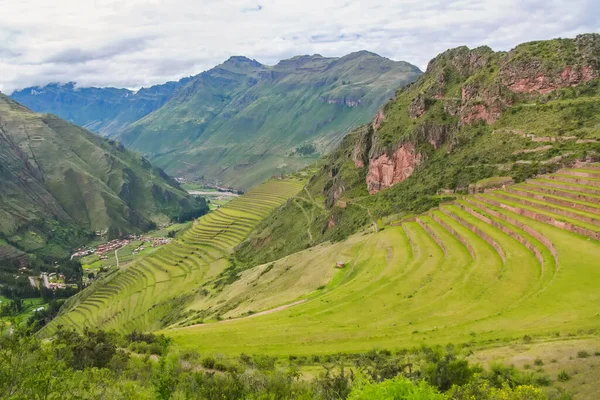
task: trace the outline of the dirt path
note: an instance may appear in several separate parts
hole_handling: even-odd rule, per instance
[[[317,202],[314,199],[310,193],[305,186],[304,188],[303,188],[305,192],[309,198],[312,203],[316,206],[321,209],[323,209],[325,208],[324,205]]]
[[[192,195],[216,196],[233,197],[237,197],[240,196],[236,193],[227,192],[209,191],[203,191],[191,190],[187,192]]]
[[[294,199],[294,204],[301,209],[307,221],[307,233],[309,237],[310,242],[311,246],[314,242],[312,234],[310,230],[310,226],[312,222],[312,218],[309,216],[307,212],[297,199]]]
[[[119,268],[119,264],[118,251],[120,249],[116,249],[118,250],[115,250],[115,254],[116,264],[117,268]]]
[[[206,326],[217,324],[220,324],[232,322],[240,320],[252,318],[265,315],[271,314],[306,302],[308,300],[304,299],[289,304],[277,307],[272,309],[259,312],[245,317],[235,318],[225,320],[210,324],[206,324],[204,323],[192,325],[182,328],[183,329]]]

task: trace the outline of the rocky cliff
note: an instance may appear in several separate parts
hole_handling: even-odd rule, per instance
[[[367,167],[366,184],[370,194],[404,181],[425,161],[427,153],[446,144],[451,151],[453,137],[461,127],[481,123],[492,125],[501,119],[503,113],[514,105],[527,102],[546,102],[552,93],[558,90],[578,86],[592,81],[600,77],[600,34],[584,34],[577,38],[525,43],[508,52],[494,52],[488,46],[471,49],[461,47],[444,52],[430,61],[425,74],[409,87],[397,94],[397,99],[386,105],[374,120],[370,138],[360,137],[353,151],[353,159],[357,168]],[[384,118],[389,113],[397,114],[392,118]],[[363,154],[369,154],[366,161]]]

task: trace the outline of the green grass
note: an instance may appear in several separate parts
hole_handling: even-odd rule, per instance
[[[24,298],[23,301],[23,310],[15,318],[15,323],[21,325],[26,323],[29,318],[33,315],[33,310],[42,306],[46,306],[47,308],[47,303],[44,302],[42,298]],[[0,296],[0,301],[5,302],[11,301],[10,299]],[[8,321],[8,318],[0,318],[0,321]]]
[[[284,356],[366,351],[373,348],[401,348],[411,346],[465,342],[483,346],[517,340],[525,335],[542,339],[560,332],[560,336],[597,334],[598,319],[595,305],[600,299],[600,270],[596,261],[600,250],[599,241],[512,212],[483,201],[489,195],[469,196],[418,217],[420,222],[406,221],[399,226],[386,226],[376,234],[368,228],[339,243],[325,243],[243,272],[237,280],[215,296],[198,296],[188,309],[195,314],[182,324],[209,322],[199,326],[172,327],[163,331],[175,340],[176,346],[226,354],[263,353]],[[245,319],[247,314],[271,310],[286,304],[295,306]],[[346,262],[346,268],[337,271],[333,265],[338,258]],[[552,244],[558,259],[547,246],[529,231]],[[216,322],[216,315],[232,321]],[[573,220],[574,225],[587,226],[584,222]],[[472,247],[472,256],[461,239]],[[502,254],[492,246],[492,241],[501,249]],[[520,204],[516,198],[508,203]]]
[[[181,231],[171,243],[140,254],[132,258],[131,251],[140,244],[132,243],[119,251],[119,258],[124,263],[119,270],[99,279],[83,292],[70,299],[61,315],[42,331],[42,335],[50,335],[59,323],[81,330],[85,327],[119,330],[125,332],[133,330],[155,330],[172,324],[188,317],[191,311],[186,311],[186,307],[196,301],[202,288],[219,293],[215,286],[208,283],[218,281],[221,273],[228,265],[233,248],[242,241],[263,216],[282,204],[302,188],[302,181],[289,179],[285,180],[272,180],[233,200],[226,206],[203,217],[191,224],[171,227],[169,229]],[[114,252],[107,262],[111,262]]]

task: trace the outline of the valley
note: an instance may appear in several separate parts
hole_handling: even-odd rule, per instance
[[[590,33],[566,39],[526,42],[506,51],[461,46],[443,52],[430,60],[424,73],[412,65],[360,50],[342,57],[296,56],[270,66],[239,55],[196,76],[138,91],[53,84],[14,92],[14,97],[69,118],[109,138],[103,138],[50,114],[38,114],[0,93],[0,356],[9,361],[0,372],[19,385],[0,384],[0,397],[27,398],[40,387],[22,377],[96,398],[350,399],[495,400],[589,399],[600,391],[600,34]],[[12,386],[19,386],[22,396],[12,397]]]

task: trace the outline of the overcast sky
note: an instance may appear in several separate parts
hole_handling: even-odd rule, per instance
[[[320,53],[325,56],[340,56],[350,52],[365,49],[395,60],[404,60],[425,69],[428,61],[441,51],[464,44],[473,47],[486,44],[496,50],[508,50],[520,42],[558,37],[573,37],[579,33],[600,31],[600,7],[597,0],[266,0],[119,0],[115,1],[99,0],[0,0],[0,90],[9,94],[15,89],[52,82],[76,81],[81,86],[111,86],[137,88],[197,74],[222,62],[232,55],[244,55],[270,65],[295,55]]]

